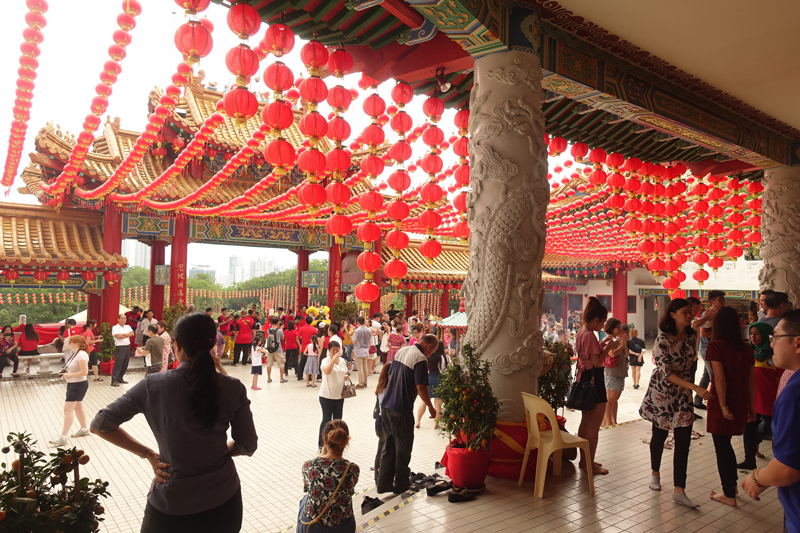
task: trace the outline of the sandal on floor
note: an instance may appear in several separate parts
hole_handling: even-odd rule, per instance
[[[449,490],[454,486],[451,481],[442,480],[437,482],[431,487],[426,488],[427,496],[431,497],[441,492]]]
[[[103,378],[95,378],[92,380],[96,382],[100,381],[104,381]]]
[[[19,378],[20,376],[20,375],[16,373],[13,373],[10,375],[14,378]]]
[[[458,492],[452,492],[448,494],[448,501],[451,503],[457,503],[470,501],[474,499],[474,493],[466,489],[464,489]]]

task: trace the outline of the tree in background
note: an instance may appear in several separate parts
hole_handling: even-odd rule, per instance
[[[282,285],[289,286],[296,286],[297,280],[297,268],[293,267],[279,272],[272,273],[256,278],[251,279],[231,286],[227,290],[239,291],[256,290],[265,289],[275,287]],[[240,310],[254,303],[259,303],[256,298],[251,297],[229,299],[225,301],[225,306],[233,310]],[[309,265],[309,271],[318,271],[327,272],[328,268],[328,259],[311,259]],[[318,303],[323,305],[327,302],[326,290],[323,290],[322,295],[309,300],[318,300]]]
[[[137,266],[133,266],[122,270],[121,288],[131,288],[149,285],[150,281],[150,270],[148,269]]]
[[[224,290],[223,286],[217,283],[215,277],[211,274],[206,272],[202,272],[188,278],[187,283],[187,288],[197,290],[213,291]],[[218,311],[220,300],[214,297],[201,297],[195,296],[193,301],[196,311],[204,312],[206,308],[211,307]]]
[[[23,314],[27,316],[27,323],[40,324],[56,323],[77,313],[86,308],[86,302],[77,302],[78,291],[54,289],[21,289],[6,289],[0,290],[0,295],[3,299],[0,309],[0,326],[9,325],[16,326],[19,322],[19,316]],[[61,303],[56,303],[55,293],[63,294],[73,293],[73,302],[61,300]],[[30,304],[25,304],[22,298],[20,304],[16,304],[16,294],[27,294],[31,297]],[[36,295],[37,305],[32,303],[32,295]],[[12,297],[12,304],[8,304],[8,294]],[[49,295],[53,295],[53,303],[49,302]]]

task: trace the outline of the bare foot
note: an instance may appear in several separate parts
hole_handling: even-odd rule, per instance
[[[737,507],[737,502],[735,498],[730,498],[725,496],[724,493],[716,493],[712,490],[710,493],[710,499],[733,507]]]
[[[602,463],[598,463],[600,462],[593,461],[593,465],[596,467],[602,467]]]
[[[413,427],[417,428],[420,428],[420,425],[418,424]]]
[[[609,473],[610,472],[606,469],[602,468],[597,464],[599,463],[593,463],[592,473],[595,475],[605,475]],[[586,471],[586,469],[585,465],[581,464],[579,464],[579,468],[585,471]]]

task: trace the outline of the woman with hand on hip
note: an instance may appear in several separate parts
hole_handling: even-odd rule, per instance
[[[639,389],[645,349],[645,341],[638,337],[639,331],[634,327],[630,332],[630,338],[628,342],[629,362],[632,375],[634,389]]]
[[[692,398],[692,390],[706,401],[713,396],[709,391],[690,382],[692,366],[697,357],[697,333],[691,328],[692,318],[692,304],[687,300],[681,298],[672,300],[659,321],[660,333],[655,341],[653,355],[656,367],[653,371],[640,411],[641,417],[652,422],[652,434],[650,448],[652,474],[649,489],[661,491],[660,467],[665,443],[670,431],[674,431],[674,485],[673,500],[690,508],[699,507],[685,495],[688,459],[693,424],[695,419]]]
[[[746,422],[756,421],[754,406],[754,360],[753,349],[742,340],[738,313],[734,308],[726,306],[719,309],[713,320],[712,339],[707,347],[706,360],[712,366],[711,387],[714,397],[709,400],[707,407],[707,429],[712,435],[716,453],[718,470],[724,494],[710,493],[711,499],[736,508],[737,461],[731,442],[731,436],[744,434]]]
[[[149,491],[141,531],[148,533],[171,533],[177,531],[191,531],[195,533],[234,533],[240,531],[242,522],[242,500],[240,483],[232,457],[253,454],[257,447],[257,437],[245,387],[238,379],[219,374],[216,370],[211,352],[215,345],[216,323],[208,314],[195,312],[181,316],[174,324],[172,346],[179,364],[175,370],[148,375],[118,399],[99,412],[91,423],[92,432],[115,445],[148,460],[156,477]],[[136,440],[120,426],[139,413],[143,413],[158,443],[158,452]],[[227,432],[230,427],[232,440],[227,441]]]
[[[89,386],[87,378],[89,358],[86,341],[82,335],[74,335],[66,339],[66,343],[73,353],[67,361],[60,375],[67,383],[66,400],[64,406],[64,422],[61,435],[48,442],[54,446],[64,446],[67,441],[67,436],[76,415],[80,425],[79,431],[72,435],[73,438],[86,436],[90,434],[86,416],[83,406],[83,401]]]

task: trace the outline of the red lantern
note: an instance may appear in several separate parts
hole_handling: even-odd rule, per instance
[[[386,239],[387,245],[391,248],[395,250],[400,250],[404,249],[408,247],[410,241],[409,236],[405,233],[399,230],[392,230],[386,234]]]
[[[444,111],[444,103],[439,97],[435,96],[430,96],[423,104],[423,111],[434,123],[441,119],[441,117]]]
[[[262,48],[268,52],[272,53],[277,57],[281,57],[291,51],[294,47],[295,37],[291,29],[287,26],[281,23],[277,23],[272,25],[267,29],[262,41]]]
[[[358,268],[364,272],[367,272],[371,273],[377,271],[381,265],[381,259],[379,254],[371,251],[364,251],[358,256],[357,261]]]
[[[213,40],[209,31],[199,22],[191,20],[179,27],[174,36],[174,41],[177,48],[188,60],[191,63],[198,62],[200,58],[205,57],[209,54],[213,46]]]
[[[176,4],[188,12],[192,14],[196,14],[197,12],[201,12],[205,10],[209,7],[211,0],[175,0]]]
[[[306,182],[298,189],[298,201],[307,207],[310,213],[315,214],[320,206],[324,204],[326,200],[326,193],[324,188],[319,184],[310,182]]]
[[[428,239],[421,244],[419,249],[422,256],[425,257],[427,262],[432,263],[434,259],[440,255],[442,250],[442,246],[440,242],[434,239]]]
[[[83,279],[88,282],[94,281],[96,277],[94,273],[90,271],[86,271],[81,274],[82,278]]]
[[[234,75],[243,78],[249,78],[255,74],[258,70],[259,64],[258,58],[248,45],[241,44],[228,51],[225,58],[226,67]]]
[[[408,268],[406,263],[399,259],[390,259],[384,267],[384,273],[389,277],[394,280],[402,279],[406,276],[408,272]]]
[[[377,300],[380,295],[380,289],[373,281],[363,281],[356,286],[355,290],[355,294],[358,299],[363,302],[371,302]]]
[[[256,9],[248,3],[241,1],[230,8],[227,15],[227,22],[229,29],[241,39],[245,39],[258,33],[261,25],[261,18]]]
[[[381,238],[381,231],[380,227],[376,224],[372,222],[364,222],[360,224],[357,230],[357,235],[359,239],[363,242],[373,242]]]
[[[383,198],[380,193],[373,191],[366,191],[359,196],[359,204],[364,211],[371,212],[377,212],[383,207]]]
[[[223,103],[225,112],[233,119],[240,123],[245,122],[256,114],[258,110],[258,102],[255,96],[248,90],[244,87],[236,87],[224,94]]]
[[[348,234],[352,231],[352,221],[346,215],[338,214],[333,214],[326,222],[326,229],[329,234],[335,237],[340,238]]]
[[[353,67],[353,57],[344,49],[338,49],[330,54],[328,61],[328,70],[333,73],[335,77],[341,77],[350,72]]]
[[[564,138],[560,137],[554,137],[550,140],[549,147],[549,151],[554,155],[559,155],[566,151],[567,146],[567,142]]]
[[[328,62],[328,53],[326,47],[316,40],[313,40],[306,43],[301,49],[300,55],[304,64],[310,71],[313,69],[319,69]]]
[[[282,130],[287,129],[293,124],[294,118],[294,113],[291,106],[282,101],[275,101],[265,106],[262,111],[262,120],[271,130]]]
[[[264,72],[264,81],[267,86],[274,91],[279,92],[283,92],[289,90],[294,82],[294,76],[290,68],[280,61],[276,61],[268,66]]]
[[[62,284],[70,278],[70,273],[67,271],[63,270],[58,272],[56,276],[58,280],[62,282]]]

